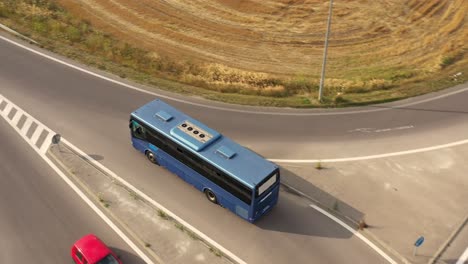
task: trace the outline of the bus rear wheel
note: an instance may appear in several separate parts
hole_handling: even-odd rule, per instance
[[[209,189],[205,189],[205,191],[204,192],[208,200],[213,203],[218,204],[217,198],[213,191],[212,191]]]
[[[159,165],[158,161],[157,161],[156,157],[153,152],[152,152],[148,150],[147,152],[146,150],[146,156],[149,161],[154,164]]]

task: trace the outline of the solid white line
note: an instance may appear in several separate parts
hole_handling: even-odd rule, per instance
[[[240,264],[246,264],[246,262],[241,259],[237,256],[228,250],[188,223],[160,204],[155,201],[132,185],[120,177],[103,165],[92,158],[81,150],[65,139],[62,139],[62,141],[79,154],[84,157],[109,175],[110,175],[131,190],[144,199],[150,202],[154,206],[166,212],[169,216],[177,221],[192,232],[203,239],[216,248],[221,251],[227,256],[233,260]]]
[[[468,247],[460,257],[456,263],[457,264],[464,264],[468,259]]]
[[[313,208],[331,219],[342,226],[343,227],[363,241],[374,250],[384,258],[390,263],[394,264],[398,264],[396,262],[384,252],[374,244],[361,234],[342,221],[316,205],[310,204],[309,206]]]
[[[55,164],[49,159],[44,154],[40,153],[39,154],[49,165],[76,193],[82,198],[103,221],[107,224],[127,243],[145,262],[149,264],[153,264],[152,260],[147,257],[119,228],[82,192],[59,168],[57,168]]]
[[[354,161],[374,159],[381,158],[396,156],[405,155],[435,150],[457,146],[462,145],[468,143],[468,139],[463,140],[450,143],[423,148],[404,151],[389,153],[366,156],[354,157],[347,158],[327,159],[267,159],[273,162],[294,163],[306,163],[325,162],[329,163],[340,162]]]
[[[154,264],[126,235],[95,205],[78,187],[71,182],[60,169],[56,167],[54,163],[44,154],[40,152],[33,142],[26,137],[26,133],[22,133],[16,126],[12,126],[18,133],[39,155],[77,194],[91,207],[95,213],[99,216],[136,252],[146,263],[150,264]],[[41,130],[45,129],[52,133],[52,131],[40,122],[29,116],[29,119],[33,119],[38,125],[37,130]],[[14,104],[9,101],[3,97],[8,103],[14,105]],[[3,118],[8,121],[6,116]],[[19,109],[19,107],[15,105],[16,108]],[[22,111],[26,114],[28,113]],[[2,98],[1,94],[0,98]]]
[[[391,110],[395,108],[402,108],[435,100],[468,91],[468,87],[435,97],[430,98],[397,106],[360,110],[353,110],[345,112],[297,112],[293,113],[283,112],[276,112],[254,111],[235,109],[224,107],[219,107],[206,104],[196,103],[185,100],[179,99],[139,88],[98,74],[61,60],[45,54],[34,49],[28,47],[0,35],[0,39],[1,39],[14,45],[27,50],[38,55],[85,73],[89,74],[93,76],[140,92],[163,98],[178,102],[201,107],[206,108],[232,112],[246,113],[251,114],[272,115],[295,116],[312,116],[335,115],[351,114],[375,112],[382,111]]]

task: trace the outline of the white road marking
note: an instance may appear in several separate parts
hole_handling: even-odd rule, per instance
[[[356,161],[390,157],[395,156],[405,155],[423,152],[431,151],[446,148],[462,145],[468,143],[468,139],[463,140],[435,146],[429,147],[410,150],[397,152],[380,154],[375,155],[352,157],[347,158],[327,159],[267,159],[273,162],[284,163],[308,163],[325,162],[329,163],[340,162]]]
[[[360,233],[342,221],[326,211],[316,205],[310,204],[309,206],[313,208],[328,217],[334,221],[339,224],[350,232],[355,236],[359,238],[360,239],[374,250],[384,258],[390,263],[394,264],[398,263],[395,261],[379,248]]]
[[[39,137],[43,130],[42,127],[41,127],[38,125],[35,130],[31,138],[31,141],[34,143],[36,143],[39,138]]]
[[[148,201],[154,206],[166,212],[169,216],[177,221],[192,232],[206,241],[213,246],[221,251],[230,258],[234,260],[237,264],[246,264],[246,262],[241,259],[206,235],[176,215],[160,204],[155,201],[135,187],[117,175],[109,169],[82,151],[71,143],[66,140],[67,139],[62,139],[62,141],[79,154],[84,157],[105,172],[110,175],[128,188],[134,192],[139,196]]]
[[[8,103],[7,104],[5,108],[4,108],[3,112],[6,118],[8,119],[8,116],[13,107],[13,105]]]
[[[468,248],[466,248],[466,250],[464,252],[460,257],[456,263],[457,264],[464,264],[468,259]]]
[[[49,148],[50,144],[49,142],[51,142],[53,136],[55,135],[54,132],[50,131],[49,130],[49,134],[46,137],[44,141],[42,147],[41,145],[40,152],[44,154],[45,154]]]
[[[33,121],[32,118],[31,118],[25,114],[26,118],[27,118],[21,130],[21,133],[27,133],[27,132],[32,124]]]
[[[153,262],[110,220],[77,186],[46,156],[44,152],[35,145],[36,142],[27,138],[26,135],[27,130],[21,130],[8,119],[8,115],[7,111],[2,111],[1,114],[3,117],[16,131],[39,155],[70,187],[70,188],[74,190],[97,215],[107,224],[129,245],[145,262],[149,264],[153,264]],[[41,132],[45,129],[51,134],[56,134],[47,127],[22,110],[20,111],[23,112],[28,116],[28,119],[33,119],[38,125],[36,130]],[[20,108],[15,105],[0,94],[0,101],[6,101],[9,105],[13,106],[14,105],[16,109],[20,110]],[[50,142],[43,141],[43,145],[50,146]]]
[[[182,103],[200,107],[225,111],[232,112],[246,113],[251,114],[272,115],[295,116],[314,116],[335,115],[339,115],[374,112],[390,110],[397,108],[402,108],[427,102],[436,100],[468,91],[468,87],[455,91],[437,96],[393,107],[384,107],[369,109],[347,111],[345,112],[323,112],[323,110],[318,110],[314,109],[315,112],[276,112],[254,111],[214,106],[207,104],[197,103],[168,96],[136,87],[132,85],[124,83],[108,77],[106,77],[91,71],[53,57],[9,39],[0,35],[0,39],[1,39],[14,45],[61,64],[91,75],[98,78],[144,93]]]
[[[354,132],[372,133],[376,133],[387,132],[391,131],[409,129],[414,128],[414,126],[410,125],[408,126],[403,126],[391,128],[384,128],[380,129],[370,128],[359,128],[351,130],[347,131],[351,133]]]
[[[12,120],[12,124],[16,126],[18,123],[18,122],[22,115],[22,114],[17,108],[17,110]]]
[[[343,112],[318,112],[296,113],[274,112],[251,111],[221,107],[212,106],[205,104],[196,103],[171,97],[139,88],[98,74],[66,62],[45,54],[4,37],[0,35],[0,39],[27,50],[31,52],[77,70],[122,86],[148,94],[164,98],[183,103],[211,109],[226,111],[252,114],[273,115],[300,116],[311,116],[334,115],[365,113],[389,110],[396,108],[402,108],[423,103],[440,99],[468,91],[468,87],[455,91],[426,99],[401,105],[394,107],[372,109],[358,110]],[[456,146],[468,143],[468,140],[464,140],[455,142],[431,147],[412,150],[391,153],[367,156],[336,159],[320,159],[298,160],[276,159],[268,159],[275,162],[302,163],[325,162],[337,162],[361,160],[380,158],[401,155],[416,153]],[[356,236],[361,237],[364,241],[368,240],[351,228],[351,232],[356,233]],[[134,192],[136,192],[143,197],[148,197],[135,188]],[[37,152],[45,159],[46,159],[45,155],[40,152]],[[381,250],[376,247],[375,250],[380,254]],[[388,262],[397,263],[390,259]],[[99,163],[95,162],[104,168],[106,168]],[[151,203],[157,203],[150,199]],[[324,214],[329,214],[328,213],[322,210]],[[133,186],[129,185],[129,188],[134,188]],[[27,142],[34,148],[28,140]],[[316,209],[320,211],[321,209],[317,207]],[[338,218],[334,221],[340,221]],[[349,230],[350,227],[344,227]],[[19,130],[17,131],[23,136]],[[94,161],[91,157],[90,161]],[[371,247],[375,247],[372,243]],[[328,217],[335,217],[331,215]]]

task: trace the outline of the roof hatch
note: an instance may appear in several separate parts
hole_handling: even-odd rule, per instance
[[[236,155],[236,153],[232,150],[225,146],[221,146],[215,151],[223,157],[227,159],[230,159]]]
[[[160,111],[159,111],[154,115],[163,121],[166,122],[170,121],[173,117],[168,113],[162,110]]]

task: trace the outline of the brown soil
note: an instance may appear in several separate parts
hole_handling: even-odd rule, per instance
[[[163,55],[200,61],[215,62],[242,69],[280,74],[311,74],[317,76],[320,71],[328,10],[328,2],[315,0],[111,0],[59,0],[63,5],[73,13],[86,19],[102,30],[110,32],[118,37]],[[376,72],[380,69],[394,68],[432,70],[438,67],[443,56],[448,56],[461,51],[468,39],[468,31],[465,22],[468,9],[468,2],[463,0],[348,0],[334,2],[333,17],[329,51],[329,73],[336,78],[348,78],[367,72]]]

